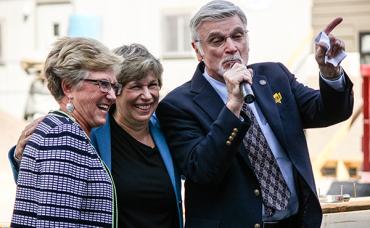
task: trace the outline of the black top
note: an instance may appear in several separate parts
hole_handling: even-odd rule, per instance
[[[159,152],[157,148],[152,148],[145,145],[136,140],[119,126],[111,115],[110,121],[111,131],[112,155],[112,173],[115,183],[117,192],[119,220],[119,227],[131,228],[144,227],[154,227],[169,228],[178,227],[178,219],[175,194],[169,177]]]

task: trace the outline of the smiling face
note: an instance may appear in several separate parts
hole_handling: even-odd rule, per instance
[[[75,108],[72,114],[76,120],[88,134],[92,128],[105,124],[106,120],[106,116],[111,105],[116,101],[116,97],[114,92],[112,88],[109,92],[103,92],[97,84],[87,81],[82,80],[79,84],[66,92],[66,96],[65,100],[68,100],[68,97],[72,97],[72,102]],[[87,79],[98,80],[106,80],[112,83],[112,84],[117,83],[116,77],[112,71],[108,71],[104,72],[90,72]]]
[[[196,52],[198,60],[205,62],[206,69],[210,76],[220,81],[223,81],[223,75],[227,69],[231,68],[235,62],[243,64],[247,64],[248,60],[249,50],[248,35],[247,37],[246,29],[243,23],[237,15],[218,21],[205,21],[201,23],[197,30],[198,32],[200,41],[193,41],[192,45]],[[226,39],[224,43],[220,46],[217,46],[217,39]],[[238,34],[244,34],[244,37],[240,38]]]
[[[156,109],[158,105],[160,88],[158,79],[153,72],[149,72],[143,79],[136,81],[130,81],[123,87],[122,92],[117,98],[116,106],[117,108],[115,114],[117,117],[119,122],[128,127],[134,129],[138,127],[147,127],[150,118]]]

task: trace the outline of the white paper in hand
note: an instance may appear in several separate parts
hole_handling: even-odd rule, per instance
[[[332,58],[328,58],[327,54],[331,47],[329,38],[325,32],[320,32],[315,39],[315,43],[318,44],[320,43],[324,45],[326,48],[325,63],[330,63],[334,66],[338,66],[341,62],[347,55],[342,49],[336,56]]]

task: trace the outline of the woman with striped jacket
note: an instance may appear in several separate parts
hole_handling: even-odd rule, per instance
[[[77,226],[114,227],[116,208],[114,184],[110,173],[92,145],[89,137],[91,129],[105,124],[108,111],[110,107],[116,100],[116,94],[120,89],[116,76],[122,59],[115,55],[107,48],[96,40],[84,38],[62,38],[55,43],[45,62],[44,73],[48,81],[48,88],[60,106],[59,110],[51,112],[43,119],[29,139],[24,150],[19,172],[14,210],[11,223],[11,227],[71,227]]]

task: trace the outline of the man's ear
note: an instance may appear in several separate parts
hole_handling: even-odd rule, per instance
[[[201,62],[203,60],[203,56],[200,50],[199,49],[198,45],[193,41],[192,44],[191,42],[193,48],[195,51],[198,61]]]

